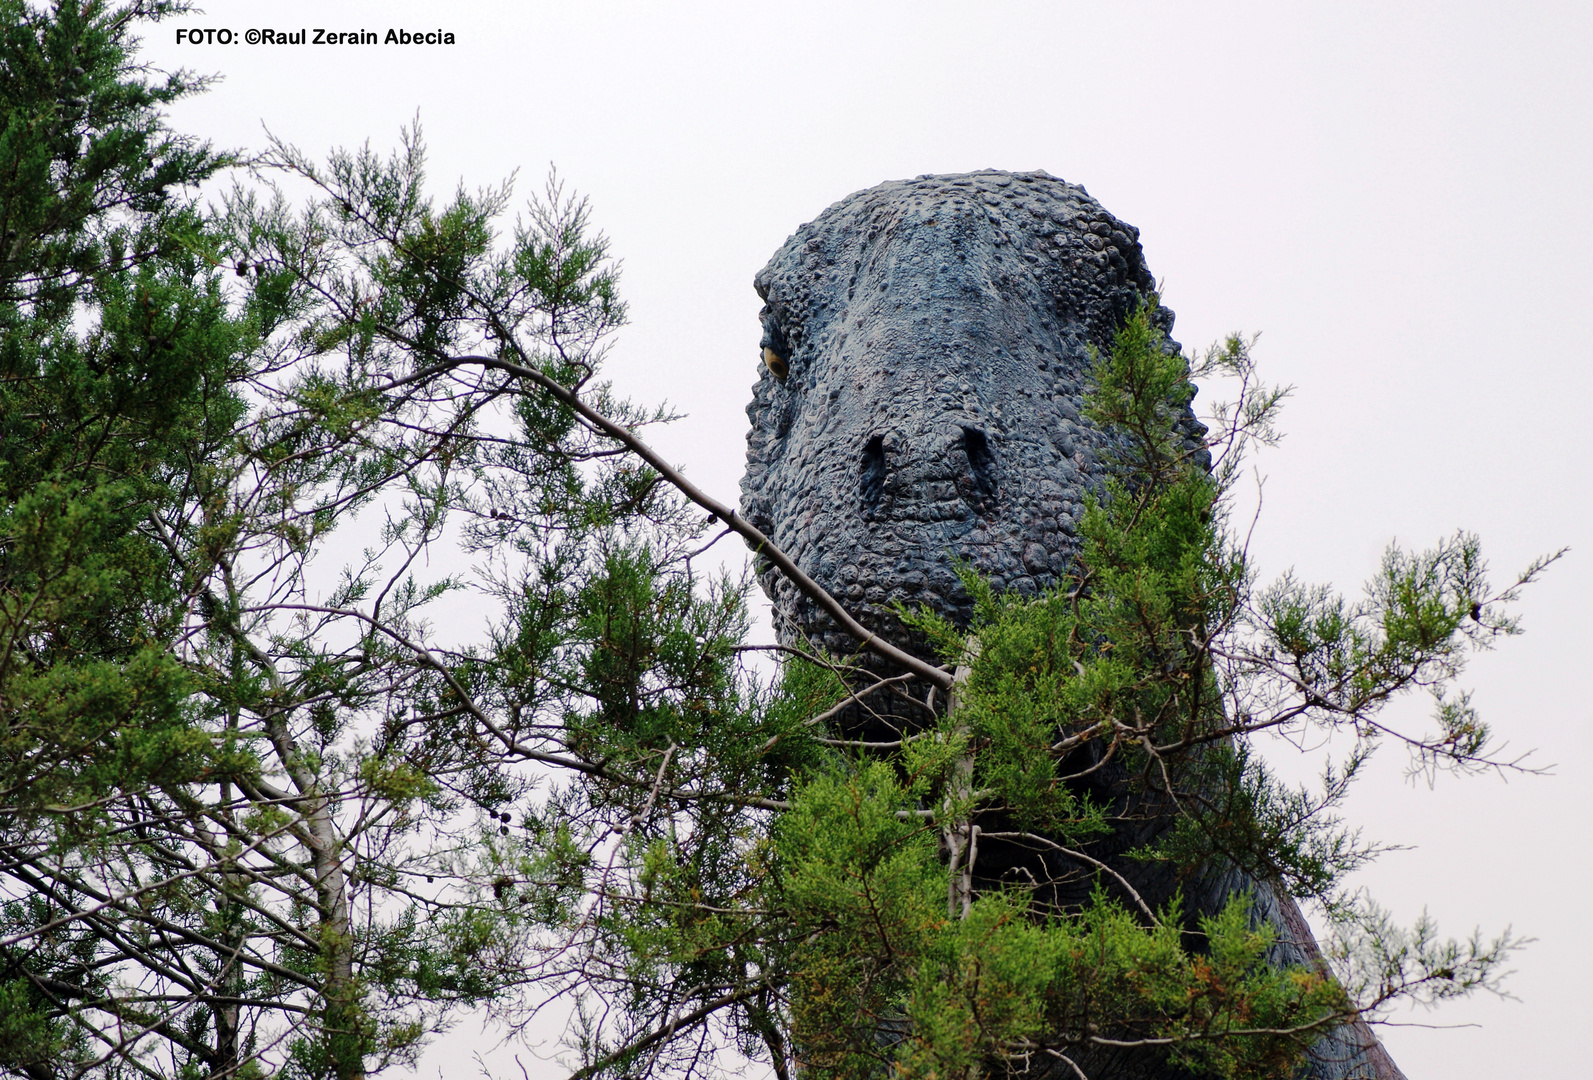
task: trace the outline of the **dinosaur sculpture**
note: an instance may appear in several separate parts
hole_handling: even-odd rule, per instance
[[[847,197],[798,229],[754,280],[764,301],[761,376],[754,389],[743,514],[873,631],[901,637],[888,602],[926,603],[963,622],[971,612],[951,557],[966,561],[1000,588],[1028,595],[1060,581],[1078,552],[1077,528],[1085,493],[1103,482],[1111,437],[1079,415],[1091,346],[1108,350],[1118,326],[1154,287],[1134,228],[1108,214],[1084,189],[1045,174],[988,171],[888,183]],[[1254,891],[1254,918],[1272,923],[1277,933],[1274,963],[1312,963],[1319,955],[1295,901],[1269,884],[1230,873],[1211,875],[1190,899],[1195,910],[1213,911],[1237,888]],[[1368,1028],[1358,1022],[1319,1040],[1302,1076],[1315,1080],[1404,1080]],[[843,654],[856,646],[785,579],[770,569],[761,575],[782,641],[810,640]],[[1141,1053],[1107,1051],[1081,1061],[1092,1080],[1168,1080],[1177,1075]],[[1192,413],[1183,422],[1192,441],[1205,434]],[[1171,330],[1172,312],[1158,310],[1161,329]]]

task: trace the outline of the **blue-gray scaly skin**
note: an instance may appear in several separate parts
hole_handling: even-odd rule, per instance
[[[885,184],[840,201],[797,232],[755,279],[763,299],[764,363],[753,401],[742,511],[812,576],[872,626],[894,630],[881,606],[892,597],[965,615],[968,601],[953,571],[954,557],[968,561],[1000,588],[1029,593],[1057,582],[1076,554],[1075,530],[1085,491],[1101,483],[1106,437],[1078,413],[1092,346],[1108,350],[1118,324],[1153,287],[1134,229],[1109,215],[1080,188],[1045,175],[988,172]],[[782,636],[827,629],[788,583],[765,574]]]
[[[1061,581],[1078,553],[1077,527],[1086,492],[1101,488],[1113,439],[1079,413],[1094,348],[1105,352],[1126,315],[1151,294],[1154,285],[1134,229],[1107,213],[1084,189],[1045,174],[986,171],[887,183],[842,199],[795,233],[754,279],[765,305],[742,503],[743,514],[871,629],[903,642],[890,602],[925,603],[964,623],[970,606],[953,567],[967,561],[999,588],[1029,595]],[[1319,956],[1296,904],[1282,891],[1235,873],[1214,874],[1196,887],[1183,882],[1189,909],[1214,912],[1237,889],[1254,893],[1254,916],[1277,930],[1276,963],[1311,963]],[[1319,1041],[1304,1076],[1316,1080],[1404,1080],[1364,1024]],[[857,647],[777,573],[766,568],[759,580],[772,599],[777,633],[785,643],[811,642],[845,655]],[[1180,1075],[1141,1052],[1101,1051],[1077,1058],[1092,1080],[1167,1080]],[[1114,856],[1160,831],[1158,822],[1141,820],[1096,850],[1155,902],[1170,897],[1174,882],[1148,880],[1144,868]],[[1049,866],[1059,900],[1082,899],[1091,885],[1083,867]],[[1002,861],[1027,857],[981,845],[981,879],[999,880]],[[1191,412],[1184,421],[1191,441],[1205,434]],[[1160,325],[1170,331],[1173,313],[1159,309]],[[1097,792],[1126,806],[1122,792]]]

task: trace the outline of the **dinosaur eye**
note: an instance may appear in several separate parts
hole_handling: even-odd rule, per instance
[[[790,368],[789,360],[791,353],[787,340],[776,314],[771,307],[766,307],[760,314],[763,332],[760,343],[761,359],[768,369],[778,380],[783,381],[787,378]]]

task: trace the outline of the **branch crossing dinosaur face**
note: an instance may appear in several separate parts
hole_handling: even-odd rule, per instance
[[[1092,348],[1107,350],[1122,319],[1154,289],[1134,228],[1110,215],[1082,189],[1046,174],[987,171],[887,183],[847,197],[798,229],[754,280],[764,306],[742,511],[812,576],[882,634],[898,629],[885,607],[893,600],[929,604],[957,619],[966,618],[970,602],[954,573],[957,560],[969,563],[1003,589],[1028,594],[1058,582],[1077,552],[1076,528],[1086,491],[1102,483],[1108,438],[1079,414]],[[843,653],[853,650],[789,584],[765,572],[782,641],[806,634]]]

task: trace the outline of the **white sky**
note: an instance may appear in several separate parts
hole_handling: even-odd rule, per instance
[[[385,151],[418,111],[439,193],[496,182],[518,168],[521,193],[539,186],[550,162],[584,194],[622,260],[631,317],[608,373],[633,400],[674,403],[689,417],[654,440],[713,494],[736,500],[759,335],[751,276],[798,225],[853,191],[922,172],[1040,168],[1086,186],[1111,212],[1136,226],[1186,346],[1202,346],[1230,330],[1265,331],[1258,353],[1266,378],[1295,385],[1283,446],[1264,455],[1265,509],[1252,547],[1265,578],[1287,568],[1356,593],[1390,539],[1424,547],[1460,527],[1479,532],[1499,579],[1562,545],[1574,549],[1520,605],[1528,633],[1475,663],[1466,678],[1485,719],[1553,775],[1407,785],[1394,747],[1351,807],[1373,835],[1414,849],[1387,855],[1363,881],[1407,922],[1426,906],[1451,934],[1512,927],[1539,940],[1518,958],[1514,1003],[1479,999],[1410,1020],[1481,1027],[1384,1029],[1385,1043],[1411,1078],[1582,1076],[1588,972],[1593,969],[1593,852],[1588,829],[1593,757],[1585,679],[1592,650],[1588,312],[1593,295],[1593,7],[1584,3],[798,3],[397,3],[212,0],[207,11],[148,31],[146,58],[224,76],[214,91],[177,109],[175,126],[236,148],[262,148],[264,128],[314,154],[367,141]],[[175,46],[176,28],[448,29],[453,47]],[[459,1037],[424,1075],[475,1075]]]

